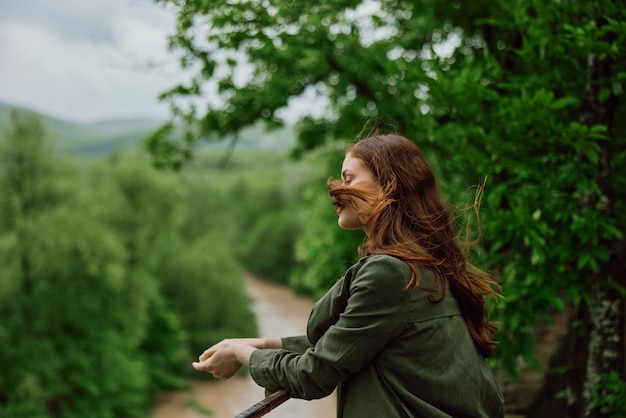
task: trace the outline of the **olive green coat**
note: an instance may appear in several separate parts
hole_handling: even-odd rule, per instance
[[[456,299],[449,291],[441,303],[431,303],[428,298],[435,283],[433,274],[422,269],[420,289],[403,290],[411,274],[408,265],[396,258],[384,255],[376,255],[360,259],[316,304],[308,321],[307,336],[283,338],[283,350],[257,350],[252,353],[249,372],[257,383],[271,391],[283,388],[294,398],[315,399],[327,396],[337,387],[338,417],[348,418],[441,417],[504,417],[503,398],[486,360],[475,348]]]

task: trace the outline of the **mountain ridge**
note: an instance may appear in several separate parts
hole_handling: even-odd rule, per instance
[[[10,124],[10,114],[13,109],[31,112],[41,117],[54,140],[57,151],[72,154],[79,157],[96,157],[108,154],[116,150],[142,147],[143,138],[167,121],[149,118],[122,118],[106,119],[93,122],[77,122],[48,115],[42,112],[0,101],[0,139]],[[266,132],[261,125],[257,124],[243,129],[240,134],[237,147],[255,150],[286,150],[291,148],[295,141],[294,127],[288,126],[270,133]],[[210,141],[202,143],[207,147],[221,149],[227,147],[227,141]]]

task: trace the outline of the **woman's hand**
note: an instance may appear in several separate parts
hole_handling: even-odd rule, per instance
[[[263,339],[226,339],[204,351],[199,357],[199,361],[192,364],[196,370],[210,372],[215,378],[227,379],[233,376],[242,366],[242,353],[244,361],[249,359],[250,353],[256,349],[255,345],[261,344],[262,349]],[[237,354],[239,350],[239,359]]]

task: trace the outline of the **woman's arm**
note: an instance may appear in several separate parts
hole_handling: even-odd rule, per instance
[[[292,398],[317,399],[330,394],[338,384],[366,367],[391,339],[396,338],[406,326],[406,318],[398,313],[405,311],[408,295],[403,290],[410,275],[410,269],[402,261],[386,256],[376,256],[371,258],[352,276],[345,275],[343,287],[337,288],[339,293],[332,298],[342,298],[347,291],[347,304],[340,314],[338,320],[326,330],[313,347],[301,353],[285,350],[262,350],[241,352],[242,356],[249,356],[251,376],[258,384],[272,391],[284,388]]]
[[[252,353],[257,349],[282,349],[283,347],[282,338],[262,338],[262,344],[257,345],[255,341],[251,345],[246,339],[238,340],[233,341],[241,341],[242,343],[236,350],[236,357],[239,362],[243,365],[248,366],[250,362],[250,358]],[[259,339],[252,339],[257,340]]]

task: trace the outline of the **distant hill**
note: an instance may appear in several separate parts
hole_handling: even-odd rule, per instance
[[[108,120],[91,123],[79,123],[60,119],[27,109],[0,102],[0,141],[9,124],[11,110],[15,108],[30,111],[39,115],[45,123],[55,141],[58,152],[73,154],[80,157],[94,157],[107,154],[115,150],[140,147],[145,136],[161,125],[165,121],[153,119],[118,119]],[[283,150],[290,149],[295,142],[295,134],[291,126],[267,133],[260,124],[245,129],[240,133],[237,146],[248,149],[268,149]],[[225,141],[209,142],[202,143],[202,147],[222,149],[227,145]]]
[[[162,121],[151,119],[110,120],[91,123],[79,123],[60,119],[24,108],[0,102],[0,132],[4,132],[8,128],[11,110],[15,108],[32,112],[37,114],[42,118],[55,142],[57,150],[61,152],[74,154],[78,156],[89,157],[105,154],[117,149],[138,147],[143,137],[160,125]]]

